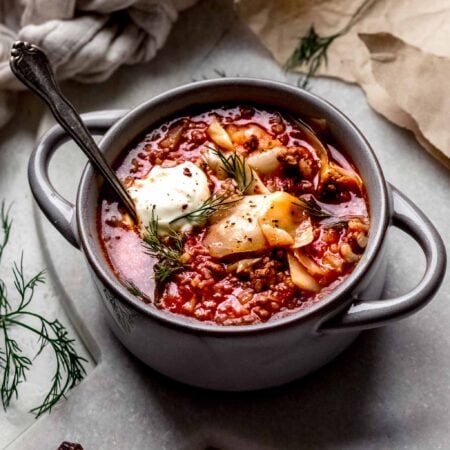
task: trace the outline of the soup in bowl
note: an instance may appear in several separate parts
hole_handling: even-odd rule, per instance
[[[380,326],[415,312],[430,300],[442,282],[446,261],[443,243],[432,224],[414,204],[386,182],[372,149],[357,128],[340,111],[319,97],[300,89],[271,81],[238,78],[198,82],[169,91],[129,111],[107,111],[84,115],[85,124],[95,133],[106,133],[99,145],[135,201],[140,221],[133,222],[88,163],[81,178],[75,206],[69,203],[54,190],[48,178],[48,164],[55,149],[67,138],[59,126],[52,129],[41,139],[29,162],[29,179],[35,197],[45,214],[69,242],[82,250],[101,297],[110,326],[125,347],[152,368],[178,381],[204,388],[239,391],[265,388],[292,381],[324,365],[349,345],[362,329]],[[412,235],[427,256],[424,276],[412,291],[395,299],[380,300],[386,270],[386,236],[391,224]]]
[[[119,280],[138,298],[161,309],[207,322],[225,325],[255,324],[279,318],[312,305],[327,295],[348,277],[361,257],[367,244],[370,223],[365,185],[351,160],[333,145],[324,120],[320,118],[296,118],[288,113],[246,105],[220,107],[197,113],[189,112],[158,125],[125,151],[117,167],[117,173],[127,188],[136,205],[139,221],[135,223],[113,195],[105,189],[99,205],[99,232],[104,252]]]

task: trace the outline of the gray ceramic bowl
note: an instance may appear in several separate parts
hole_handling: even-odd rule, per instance
[[[101,296],[111,328],[123,344],[140,359],[156,370],[176,380],[199,387],[234,391],[259,389],[279,385],[303,376],[328,362],[349,345],[361,330],[381,326],[415,312],[431,300],[441,283],[445,272],[446,256],[442,240],[431,223],[415,205],[386,181],[374,154],[368,143],[352,122],[337,109],[319,97],[294,87],[270,81],[237,78],[206,81],[187,85],[170,91],[150,100],[130,111],[110,111],[86,114],[83,119],[92,132],[105,134],[99,146],[110,163],[138,136],[158,122],[194,106],[229,103],[253,103],[301,114],[325,118],[338,145],[346,150],[358,167],[367,187],[370,207],[371,225],[367,249],[353,273],[329,296],[309,309],[294,313],[284,318],[261,324],[233,327],[214,325],[166,312],[144,304],[130,294],[118,281],[102,253],[96,227],[96,209],[102,181],[88,163],[80,180],[76,205],[72,205],[55,192],[48,178],[48,165],[55,150],[68,137],[60,127],[54,127],[43,137],[31,157],[29,168],[29,179],[34,196],[47,217],[69,242],[83,252]],[[387,232],[390,226],[398,227],[416,240],[426,255],[426,269],[422,279],[412,291],[397,298],[379,301],[385,278],[386,260],[384,256]]]

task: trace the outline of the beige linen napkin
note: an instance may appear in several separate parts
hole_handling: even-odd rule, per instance
[[[131,64],[150,60],[165,42],[173,23],[177,18],[178,12],[193,5],[197,0],[20,0],[0,0],[0,126],[8,121],[14,110],[14,91],[24,88],[13,76],[9,68],[9,58],[11,45],[16,40],[22,40],[34,43],[45,49],[58,79],[72,79],[84,82],[99,82],[105,80],[122,64]]]
[[[450,128],[446,124],[450,114],[450,0],[374,0],[368,4],[349,31],[331,44],[328,53],[328,64],[320,67],[318,74],[336,77],[349,82],[357,83],[363,88],[372,107],[391,121],[412,131],[424,148],[450,168]],[[241,17],[259,37],[280,63],[284,65],[297,45],[300,37],[306,35],[312,24],[320,36],[331,35],[344,28],[353,14],[362,4],[361,0],[237,0],[237,10]]]

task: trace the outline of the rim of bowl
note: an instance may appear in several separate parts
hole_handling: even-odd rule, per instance
[[[378,183],[378,187],[381,194],[379,211],[380,217],[378,228],[372,229],[373,221],[370,225],[369,244],[352,273],[330,293],[313,305],[304,309],[292,312],[283,317],[271,319],[267,322],[247,325],[220,325],[165,311],[144,303],[129,292],[118,279],[107,262],[99,259],[104,250],[88,246],[89,239],[88,226],[83,223],[82,206],[95,172],[89,162],[82,174],[77,194],[76,208],[77,224],[82,249],[96,275],[116,297],[125,302],[134,309],[167,326],[196,334],[221,335],[245,335],[263,333],[291,326],[295,323],[305,322],[321,315],[324,321],[330,319],[329,313],[339,307],[344,308],[354,300],[351,295],[353,288],[367,273],[381,249],[386,231],[389,225],[389,198],[387,185],[378,160],[366,138],[351,120],[341,111],[331,103],[317,95],[286,83],[270,80],[251,78],[226,78],[219,79],[197,81],[168,90],[133,108],[115,123],[103,136],[100,145],[117,130],[121,128],[134,117],[163,101],[166,101],[195,89],[209,88],[220,85],[251,86],[287,91],[307,99],[323,108],[328,109],[331,114],[343,121],[365,151],[365,155],[371,170],[375,172],[374,180]]]

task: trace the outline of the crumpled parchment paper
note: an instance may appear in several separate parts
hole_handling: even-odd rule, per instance
[[[17,40],[27,41],[36,44],[44,49],[59,80],[72,79],[84,82],[100,82],[108,78],[120,65],[149,61],[163,45],[179,12],[193,5],[198,0],[0,0],[0,126],[6,123],[14,111],[15,100],[14,91],[25,88],[12,74],[9,67],[10,48],[13,42]]]
[[[357,83],[363,88],[372,107],[389,120],[400,126],[411,130],[423,147],[450,168],[450,128],[447,124],[450,117],[450,0],[374,0],[368,4],[349,31],[332,43],[328,51],[328,65],[322,65],[317,74],[336,77],[348,82]],[[240,16],[273,54],[278,62],[284,65],[298,44],[300,37],[305,36],[312,24],[320,36],[331,35],[343,29],[364,0],[236,0],[236,7]]]

